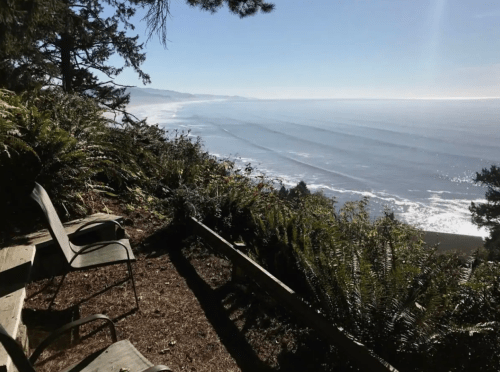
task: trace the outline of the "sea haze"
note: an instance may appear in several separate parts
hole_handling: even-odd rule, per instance
[[[443,232],[486,236],[487,232],[476,228],[471,222],[469,207],[471,201],[484,202],[485,188],[473,183],[474,173],[499,162],[500,156],[500,133],[497,129],[500,100],[298,100],[258,100],[221,97],[193,97],[187,102],[179,101],[129,107],[138,117],[148,117],[150,123],[157,123],[169,130],[191,130],[191,135],[201,137],[207,150],[216,156],[233,158],[240,166],[249,163],[268,176],[280,178],[288,188],[303,179],[312,191],[322,190],[326,195],[335,196],[340,204],[366,196],[371,198],[370,209],[373,216],[381,214],[385,205],[395,211],[399,218],[427,230]]]

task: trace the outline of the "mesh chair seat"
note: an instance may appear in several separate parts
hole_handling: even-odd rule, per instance
[[[118,263],[126,263],[129,261],[135,261],[135,257],[130,246],[128,239],[121,239],[114,242],[100,242],[95,244],[80,246],[71,245],[74,251],[78,252],[83,251],[84,253],[79,254],[72,260],[71,265],[73,269],[78,270],[108,265]],[[87,251],[85,249],[89,247]]]
[[[113,343],[106,347],[98,351],[91,354],[81,361],[65,369],[61,372],[144,372],[172,372],[171,369],[163,365],[154,366],[127,340],[118,341],[116,330],[114,324],[110,318],[104,315],[96,314],[70,323],[63,326],[51,334],[38,345],[29,359],[24,353],[22,348],[7,332],[0,323],[0,347],[4,347],[19,372],[36,372],[34,366],[37,360],[47,347],[62,335],[85,324],[97,321],[105,321],[110,328]]]
[[[138,371],[143,371],[153,366],[130,342],[129,340],[122,340],[111,345],[90,355],[78,363],[65,369],[60,372],[93,372],[97,371],[101,372]]]

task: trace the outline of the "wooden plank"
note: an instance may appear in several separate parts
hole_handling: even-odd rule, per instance
[[[209,245],[223,253],[235,265],[241,268],[247,275],[258,283],[274,296],[299,318],[308,326],[315,329],[318,333],[331,342],[355,364],[364,371],[378,372],[397,371],[396,369],[376,355],[372,351],[349,335],[345,333],[303,302],[301,298],[290,288],[276,278],[271,274],[240,251],[236,250],[232,245],[206,226],[195,219],[191,218],[192,227],[196,234],[203,238]]]
[[[18,246],[10,247],[0,250],[0,323],[13,338],[17,337],[21,319],[21,313],[24,301],[26,295],[25,286],[29,279],[30,272],[35,253],[35,247],[31,245]],[[12,363],[5,350],[0,345],[0,370],[3,368],[8,371],[12,368]]]

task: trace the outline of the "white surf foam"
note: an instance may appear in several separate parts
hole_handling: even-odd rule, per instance
[[[469,208],[472,200],[463,199],[442,199],[440,195],[436,193],[431,196],[428,203],[406,202],[406,210],[399,214],[404,221],[417,226],[425,230],[430,231],[450,233],[486,237],[490,234],[487,229],[479,228],[472,223],[471,214]],[[472,201],[476,203],[483,203],[487,200],[480,199]]]
[[[410,199],[388,193],[382,190],[352,190],[346,181],[341,185],[347,188],[334,187],[324,178],[316,177],[315,172],[332,173],[314,163],[314,156],[298,147],[284,150],[277,147],[274,152],[280,156],[293,155],[293,161],[301,166],[294,167],[293,170],[301,170],[307,165],[309,169],[308,173],[282,174],[285,170],[277,164],[277,161],[266,152],[264,157],[259,158],[260,152],[244,152],[242,148],[237,149],[244,157],[234,159],[237,153],[231,156],[235,161],[238,167],[244,168],[246,164],[251,163],[260,172],[280,180],[287,188],[294,187],[299,181],[304,180],[311,191],[323,190],[327,196],[337,196],[339,200],[358,200],[362,197],[369,197],[374,205],[379,209],[386,205],[395,212],[401,220],[416,225],[424,230],[451,233],[481,236],[488,236],[488,231],[481,229],[472,224],[469,208],[471,200],[466,198],[469,188],[475,186],[473,180],[475,172],[467,171],[457,176],[449,172],[444,172],[437,177],[456,184],[462,184],[461,192],[455,192],[439,190],[438,183],[428,185],[429,189],[422,185],[416,189],[408,190],[411,196],[404,192]],[[178,127],[186,123],[176,115],[185,105],[209,102],[201,100],[135,107],[133,113],[140,117],[148,116],[151,123],[167,124]],[[186,128],[197,129],[203,140],[205,125],[211,120],[200,116],[200,121],[190,120]],[[211,153],[220,157],[225,150],[213,148],[219,154]],[[335,174],[336,177],[343,176],[353,179],[352,174]],[[222,128],[224,133],[228,132],[226,128]],[[452,196],[462,198],[453,200]],[[478,203],[485,200],[473,200]],[[481,194],[475,193],[476,197]]]
[[[471,200],[465,199],[443,199],[441,195],[450,193],[446,191],[431,191],[431,197],[418,201],[414,201],[387,194],[384,192],[349,190],[336,188],[326,185],[316,184],[312,184],[307,187],[312,191],[317,191],[322,190],[328,195],[332,196],[341,195],[365,197],[369,197],[371,201],[383,206],[387,206],[391,210],[403,221],[418,227],[424,230],[429,231],[486,237],[490,234],[486,228],[479,228],[472,223],[471,214],[469,210]],[[486,203],[484,199],[472,200],[475,203]],[[296,185],[295,180],[291,180],[285,183],[294,186]]]

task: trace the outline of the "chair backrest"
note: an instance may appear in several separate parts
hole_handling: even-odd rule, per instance
[[[21,347],[6,331],[0,323],[0,343],[4,348],[14,364],[19,372],[35,372],[33,367],[24,353]]]
[[[35,182],[35,186],[31,194],[31,198],[40,206],[45,216],[48,223],[49,230],[53,239],[58,243],[69,263],[74,255],[74,253],[71,248],[69,239],[61,221],[46,191],[42,186]]]

